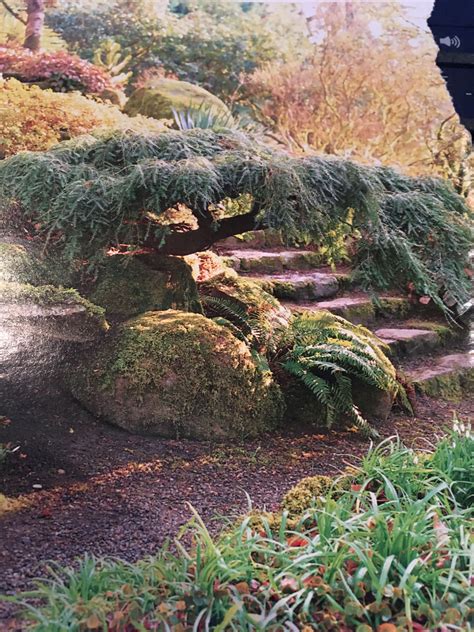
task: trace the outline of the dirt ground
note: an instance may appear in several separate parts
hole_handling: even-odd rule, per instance
[[[242,444],[224,445],[132,435],[94,419],[76,403],[57,392],[44,397],[30,397],[20,405],[12,401],[0,411],[0,442],[20,447],[0,470],[0,492],[10,497],[19,497],[24,506],[0,516],[0,593],[11,593],[27,588],[32,578],[44,575],[50,561],[69,565],[83,553],[118,556],[130,561],[155,552],[165,539],[173,537],[190,516],[188,503],[192,504],[208,523],[218,528],[219,516],[246,512],[250,498],[255,508],[276,509],[283,494],[302,477],[314,474],[335,474],[350,462],[356,462],[367,450],[369,443],[354,432],[315,434],[311,430],[295,432],[290,428],[277,435]],[[418,400],[417,414],[414,418],[394,413],[380,431],[383,436],[399,434],[406,443],[427,448],[451,421],[454,408],[462,418],[473,418],[474,397],[456,405],[424,398]],[[0,629],[4,629],[12,607],[0,604]]]

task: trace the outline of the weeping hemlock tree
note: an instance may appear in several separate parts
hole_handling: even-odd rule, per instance
[[[429,178],[408,178],[388,168],[362,166],[349,161],[323,156],[296,157],[261,144],[241,133],[227,130],[217,131],[195,129],[160,133],[113,132],[105,136],[89,136],[62,143],[48,151],[39,153],[23,152],[0,164],[0,194],[20,203],[22,221],[39,226],[45,238],[63,246],[69,256],[96,260],[112,248],[134,252],[152,267],[156,254],[185,255],[207,249],[218,240],[247,231],[269,227],[280,230],[290,240],[310,239],[317,243],[326,243],[342,227],[356,239],[355,266],[360,279],[369,287],[382,288],[412,284],[418,293],[429,296],[440,305],[442,293],[461,303],[466,299],[468,286],[465,270],[470,241],[465,203],[447,182]],[[192,213],[193,223],[162,221],[171,209],[184,207]]]

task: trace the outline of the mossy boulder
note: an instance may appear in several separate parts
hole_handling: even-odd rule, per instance
[[[43,391],[58,384],[69,369],[69,364],[76,358],[78,349],[87,348],[105,333],[108,327],[104,317],[104,310],[92,304],[78,294],[76,290],[45,286],[0,282],[0,377],[0,400],[15,400],[19,396],[26,397],[26,392]]]
[[[159,262],[155,262],[160,269],[154,269],[143,263],[134,257],[124,256],[114,256],[107,259],[100,271],[97,280],[92,289],[88,292],[88,296],[92,302],[103,307],[106,311],[107,315],[113,318],[124,319],[152,310],[180,309],[187,311],[202,312],[196,285],[192,275],[192,269],[184,260],[178,257],[163,257]]]
[[[157,119],[174,119],[173,109],[175,112],[202,109],[227,120],[231,117],[229,109],[220,99],[201,87],[185,81],[161,78],[152,80],[145,86],[133,91],[124,108],[124,112],[132,117],[139,114]]]
[[[62,285],[67,286],[72,285],[74,274],[73,266],[58,256],[54,257],[45,254],[39,246],[11,235],[0,233],[0,282],[8,282],[25,283],[33,285]]]
[[[131,431],[170,437],[184,437],[207,440],[218,440],[253,437],[272,430],[280,423],[283,411],[282,396],[270,373],[260,371],[255,365],[247,347],[227,330],[202,315],[173,310],[161,312],[149,312],[121,324],[105,341],[93,356],[89,356],[81,370],[71,379],[71,392],[90,411],[111,423]]]
[[[0,302],[2,306],[0,313],[0,321],[5,326],[23,328],[37,327],[42,336],[50,336],[58,340],[72,340],[81,342],[96,337],[98,333],[105,332],[108,328],[103,309],[84,298],[74,289],[63,288],[50,285],[38,286],[27,284],[0,282]]]
[[[232,312],[233,308],[238,313],[244,313],[249,324],[258,330],[258,335],[264,348],[279,334],[288,328],[291,317],[291,312],[281,305],[277,299],[263,289],[259,283],[240,277],[235,271],[229,269],[222,273],[213,277],[198,285],[199,290],[206,313],[211,317],[216,316],[223,316],[232,320]],[[246,325],[242,322],[234,322],[237,326]],[[216,300],[208,301],[209,297]],[[231,311],[226,311],[228,306]]]

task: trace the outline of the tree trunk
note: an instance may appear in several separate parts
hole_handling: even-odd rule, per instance
[[[41,38],[45,14],[45,0],[27,0],[27,18],[25,34],[24,47],[34,52],[38,52],[41,47]]]
[[[205,250],[212,246],[215,242],[240,233],[256,230],[261,227],[256,218],[257,211],[254,210],[246,214],[226,218],[220,221],[219,226],[215,230],[210,226],[203,225],[197,229],[184,232],[174,232],[167,236],[164,242],[151,237],[143,240],[143,246],[147,248],[153,248],[154,251],[161,254],[182,256],[192,254]]]

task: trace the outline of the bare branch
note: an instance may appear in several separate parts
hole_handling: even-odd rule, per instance
[[[1,5],[5,8],[5,10],[9,13],[16,19],[22,23],[24,25],[26,25],[26,20],[25,20],[11,7],[9,5],[5,0],[0,0]]]

